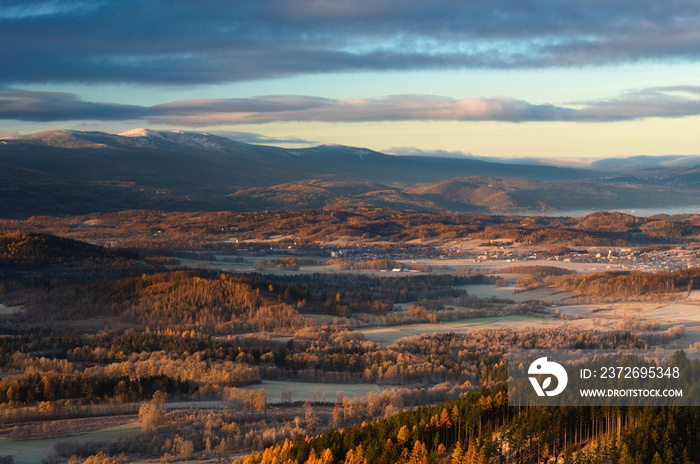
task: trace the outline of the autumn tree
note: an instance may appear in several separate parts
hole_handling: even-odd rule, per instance
[[[167,397],[167,393],[160,391],[154,393],[152,400],[142,403],[139,409],[139,419],[141,420],[142,430],[147,432],[155,430],[162,422],[165,411],[165,401]]]

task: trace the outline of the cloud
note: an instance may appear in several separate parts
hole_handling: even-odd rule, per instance
[[[700,87],[684,86],[676,86],[674,87],[655,87],[631,92],[616,98],[585,102],[578,102],[586,107],[578,112],[582,117],[594,120],[624,120],[651,117],[676,118],[696,115],[700,114]]]
[[[475,160],[509,164],[546,165],[570,166],[574,165],[587,167],[592,163],[590,159],[586,160],[583,166],[580,160],[570,159],[563,159],[536,157],[522,157],[518,156],[512,157],[490,156],[481,156],[461,151],[431,150],[424,150],[416,147],[408,146],[406,147],[394,147],[382,150],[385,153],[400,156],[416,156],[463,159],[466,158]]]
[[[620,0],[604,2],[597,0],[515,0],[477,1],[433,0],[277,0],[192,2],[187,0],[105,0],[101,2],[41,0],[11,0],[0,4],[0,58],[3,64],[0,82],[13,84],[35,82],[112,82],[177,84],[231,82],[304,74],[352,71],[485,68],[517,68],[581,66],[649,60],[697,60],[700,56],[700,3],[686,0]]]
[[[236,141],[241,142],[255,144],[290,144],[313,145],[319,142],[293,137],[269,137],[262,134],[249,132],[229,131],[211,131],[211,133],[217,135],[229,138]]]
[[[0,87],[0,119],[35,121],[101,120],[108,121],[143,121],[151,124],[193,127],[281,122],[309,122],[316,121],[340,123],[419,120],[528,122],[541,121],[602,122],[643,119],[652,117],[675,118],[700,115],[700,87],[683,86],[679,87],[660,87],[638,90],[613,98],[573,103],[567,106],[546,104],[535,104],[510,97],[472,98],[457,99],[431,95],[399,95],[360,99],[334,99],[295,95],[278,95],[244,98],[180,100],[153,106],[126,105],[113,103],[84,101],[72,94],[59,92],[39,92]]]
[[[0,119],[11,119],[40,122],[74,120],[119,120],[138,119],[143,116],[143,108],[135,105],[125,105],[110,103],[98,103],[81,101],[77,96],[69,93],[25,91],[5,88],[0,87]]]
[[[149,118],[160,124],[182,124],[190,126],[199,126],[223,124],[243,124],[292,121],[356,122],[422,120],[455,120],[474,121],[485,120],[517,122],[535,120],[571,120],[575,111],[550,105],[535,105],[519,100],[504,97],[455,99],[428,95],[403,95],[364,99],[332,99],[315,97],[274,95],[247,99],[224,99],[186,100],[156,106],[149,109]]]
[[[45,1],[32,2],[22,1],[6,1],[0,9],[0,20],[18,20],[46,16],[51,16],[71,14],[79,14],[92,11],[100,7],[105,5],[105,3],[94,1],[89,2],[83,1],[69,1],[47,0]]]
[[[463,158],[478,159],[473,154],[461,151],[431,150],[425,150],[411,146],[406,146],[402,147],[392,147],[382,150],[385,153],[400,156],[421,156],[445,158],[452,158],[463,159]]]
[[[700,156],[696,155],[678,155],[648,156],[643,155],[621,158],[609,158],[593,160],[590,167],[594,169],[604,170],[608,172],[619,172],[637,170],[666,169],[672,169],[693,168],[700,165]]]

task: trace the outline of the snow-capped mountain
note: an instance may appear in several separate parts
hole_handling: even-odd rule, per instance
[[[232,140],[228,138],[206,133],[176,130],[170,131],[160,131],[143,128],[122,132],[117,136],[126,137],[144,142],[157,147],[161,147],[168,144],[175,144],[181,146],[213,151],[219,151],[223,152],[232,149],[238,149],[246,145]]]

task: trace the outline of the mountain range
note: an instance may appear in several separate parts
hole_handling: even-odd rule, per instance
[[[335,145],[296,149],[249,144],[206,133],[137,129],[116,135],[102,132],[59,130],[0,139],[0,217],[12,218],[34,215],[69,215],[127,209],[191,210],[249,210],[327,207],[357,205],[388,206],[405,209],[503,213],[540,211],[551,212],[575,209],[606,209],[693,204],[695,189],[700,188],[700,166],[686,166],[681,163],[655,164],[651,170],[641,161],[629,161],[630,169],[605,169],[605,163],[593,164],[594,170],[527,164],[499,163],[467,158],[390,155],[363,148]]]

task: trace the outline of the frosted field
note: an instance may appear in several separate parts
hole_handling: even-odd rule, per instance
[[[700,324],[700,306],[697,301],[696,304],[678,303],[673,303],[655,308],[646,312],[646,316],[658,318],[662,324],[665,322]]]
[[[515,287],[499,287],[489,284],[477,284],[473,285],[460,285],[455,287],[461,289],[462,289],[468,292],[469,295],[479,298],[487,298],[491,297],[502,298],[511,298],[514,293]]]
[[[17,306],[7,306],[3,304],[0,303],[0,315],[9,315],[21,311],[21,307]]]
[[[531,290],[514,293],[507,298],[509,298],[517,303],[521,303],[526,301],[537,300],[552,303],[557,302],[561,300],[575,295],[574,293],[562,291],[560,288],[554,287],[542,287]]]
[[[383,327],[364,328],[359,330],[367,340],[373,341],[383,346],[391,345],[401,338],[425,334],[429,335],[443,333],[466,333],[474,329],[499,329],[550,328],[562,326],[597,332],[606,332],[616,330],[616,323],[631,319],[642,322],[658,321],[659,326],[656,333],[682,323],[686,328],[686,335],[672,343],[674,347],[686,348],[696,342],[700,342],[700,300],[683,300],[683,302],[656,302],[601,304],[588,304],[552,307],[552,311],[558,310],[563,318],[549,317],[535,317],[516,315],[488,317],[445,322],[437,324],[422,323]]]
[[[597,272],[618,269],[630,269],[630,267],[615,264],[601,263],[581,263],[544,260],[545,259],[511,261],[500,259],[478,262],[471,258],[461,258],[459,259],[397,259],[407,266],[411,264],[421,264],[431,266],[435,274],[449,274],[465,268],[469,268],[476,272],[498,273],[499,269],[507,267],[526,265],[554,266],[575,271],[582,273]],[[278,258],[300,258],[327,259],[314,256],[275,254],[268,255],[243,255],[244,263],[236,263],[224,261],[232,256],[219,257],[222,261],[217,260],[211,261],[199,259],[175,258],[180,261],[180,265],[190,268],[200,268],[231,272],[259,272],[282,275],[321,272],[380,275],[387,276],[397,276],[408,275],[404,272],[383,272],[372,270],[342,270],[335,266],[321,264],[307,265],[301,265],[298,271],[282,269],[272,266],[262,271],[254,269],[256,265]],[[523,276],[518,274],[517,279]],[[489,251],[482,249],[478,251]]]
[[[294,257],[304,259],[306,256],[275,255],[257,256],[249,256],[244,256],[246,263],[234,263],[222,261],[214,261],[183,258],[174,258],[180,261],[179,266],[182,266],[193,269],[204,269],[228,272],[249,273],[259,273],[277,275],[294,275],[312,273],[367,274],[381,276],[390,276],[395,277],[409,275],[405,272],[392,272],[361,269],[356,270],[346,269],[341,269],[337,266],[320,264],[300,265],[299,270],[281,269],[273,265],[262,270],[256,269],[255,266],[279,258],[287,258]]]
[[[525,265],[530,266],[536,265],[541,266],[553,266],[576,271],[581,273],[585,273],[621,269],[627,268],[619,265],[612,265],[605,263],[585,263],[569,262],[539,259],[535,260],[526,260],[510,261],[503,259],[497,259],[479,262],[475,262],[473,258],[465,258],[463,259],[428,259],[406,260],[398,260],[408,263],[426,264],[432,266],[436,273],[451,273],[463,268],[469,268],[479,271],[497,273],[499,269],[516,266],[521,266]]]
[[[452,329],[449,331],[460,332],[465,332],[474,329],[496,329],[509,328],[514,329],[551,327],[562,323],[557,319],[541,318],[517,315],[509,315],[507,316],[478,318],[460,321],[452,321],[441,324]]]
[[[577,305],[559,306],[554,309],[559,311],[562,316],[566,316],[574,318],[578,316],[585,317],[589,315],[593,312],[602,310],[606,308],[610,308],[610,304],[587,304],[583,305]]]
[[[646,316],[658,319],[662,330],[672,326],[680,324],[684,325],[686,330],[685,335],[681,338],[673,341],[668,347],[688,350],[693,345],[700,342],[700,300],[698,300],[699,291],[694,290],[688,299],[655,307],[645,312]],[[691,348],[688,352],[688,356],[692,358],[700,358],[700,350]]]
[[[76,435],[43,439],[34,439],[22,441],[13,441],[3,437],[0,440],[0,455],[13,455],[15,464],[39,464],[44,457],[52,453],[56,443],[70,441],[86,442],[96,440],[115,440],[137,435],[141,430],[140,425],[137,421],[116,427],[112,427]]]
[[[258,384],[245,386],[241,389],[252,391],[264,389],[266,393],[268,403],[277,403],[281,402],[281,393],[293,389],[292,402],[303,401],[313,401],[316,392],[316,401],[323,401],[323,397],[325,392],[325,401],[332,402],[336,400],[336,396],[338,392],[342,391],[344,395],[352,399],[362,397],[371,391],[380,392],[384,389],[376,384],[350,384],[318,383],[285,381],[271,381],[265,380]]]
[[[495,329],[510,328],[514,329],[529,328],[541,328],[552,327],[562,324],[562,320],[556,319],[542,318],[514,315],[478,318],[457,321],[451,321],[438,324],[423,323],[361,329],[359,330],[367,340],[373,341],[383,346],[389,346],[401,338],[425,334],[429,335],[443,333],[466,333],[470,330],[477,329]]]

